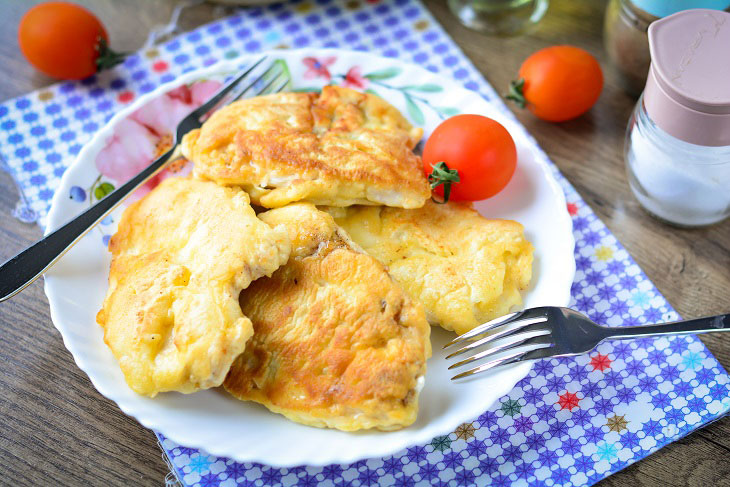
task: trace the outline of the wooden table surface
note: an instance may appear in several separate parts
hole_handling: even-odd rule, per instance
[[[600,60],[607,78],[601,99],[588,115],[564,124],[548,124],[521,112],[517,115],[592,208],[619,239],[677,311],[687,318],[730,311],[730,220],[705,229],[677,229],[658,222],[645,213],[630,193],[624,171],[622,151],[625,126],[635,100],[621,92],[602,47],[603,1],[553,0],[544,20],[532,34],[516,38],[500,39],[482,36],[461,26],[449,13],[442,0],[426,0],[427,6],[496,89],[503,91],[525,57],[537,49],[554,44],[573,44],[587,49]],[[153,433],[128,417],[93,388],[86,375],[78,369],[51,322],[48,305],[39,281],[0,308],[0,485],[162,485],[167,469]],[[721,419],[599,483],[601,487],[630,485],[680,485],[709,486],[730,485],[730,419]],[[175,0],[74,0],[91,8],[108,27],[113,48],[129,52],[140,47],[152,25],[167,23]],[[0,80],[0,101],[52,83],[32,69],[23,59],[17,47],[16,26],[24,11],[38,0],[2,0],[0,10],[5,26],[0,32],[0,61],[5,75]],[[21,224],[9,215],[18,197],[9,175],[0,172],[0,262],[42,236],[38,226]],[[205,4],[186,10],[180,24],[187,30],[221,15],[223,8]],[[727,370],[730,365],[730,335],[702,337]]]

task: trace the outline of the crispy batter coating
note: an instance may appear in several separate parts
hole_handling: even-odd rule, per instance
[[[260,218],[272,226],[286,225],[292,242],[291,259],[270,277],[257,280],[240,294],[241,309],[253,322],[254,334],[242,355],[235,361],[224,383],[225,388],[239,399],[256,401],[292,420],[312,426],[335,428],[348,431],[369,428],[392,430],[409,425],[416,419],[419,394],[426,368],[426,360],[431,355],[430,328],[421,307],[407,296],[375,259],[356,249],[328,215],[307,203],[300,203],[259,214]]]
[[[398,110],[377,96],[359,93],[343,87],[327,86],[320,93],[282,93],[242,100],[231,104],[214,113],[201,129],[192,131],[183,138],[182,153],[195,163],[195,175],[227,185],[239,185],[249,193],[254,203],[267,208],[276,208],[301,200],[323,205],[344,206],[355,204],[370,204],[412,208],[421,207],[430,196],[430,190],[419,157],[411,151],[422,137],[422,130],[411,126]]]
[[[353,240],[379,261],[388,267],[390,273],[411,297],[421,302],[431,323],[462,334],[480,324],[509,312],[511,307],[522,304],[521,291],[527,288],[531,280],[533,247],[524,237],[522,224],[507,220],[489,220],[480,215],[468,205],[450,202],[441,206],[430,201],[424,207],[414,210],[378,207],[327,208],[339,224]]]
[[[118,360],[128,385],[138,393],[151,396],[163,391],[179,391],[185,393],[220,385],[234,360],[243,350],[253,331],[251,321],[242,314],[238,301],[239,292],[255,279],[272,273],[289,258],[290,244],[285,228],[272,228],[258,219],[250,205],[248,196],[241,189],[220,187],[213,183],[181,178],[171,178],[164,181],[145,197],[127,208],[109,245],[112,255],[108,294],[96,319],[104,329],[104,339]]]

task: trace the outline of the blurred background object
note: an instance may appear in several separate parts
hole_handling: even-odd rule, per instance
[[[721,10],[730,8],[730,0],[611,0],[607,6],[604,21],[604,45],[608,55],[618,72],[625,91],[634,96],[639,96],[645,85],[650,63],[649,46],[647,32],[649,25],[656,20],[683,10],[698,8],[704,8]]]
[[[548,0],[448,0],[449,8],[461,21],[466,26],[484,33],[493,35],[508,36],[524,33],[541,20],[548,8]]]

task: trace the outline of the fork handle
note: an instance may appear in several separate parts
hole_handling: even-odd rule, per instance
[[[154,161],[144,170],[82,213],[10,259],[0,266],[0,302],[10,298],[24,289],[52,266],[80,239],[92,228],[110,213],[129,195],[163,169],[176,147],[173,143],[173,147]]]
[[[606,332],[606,338],[618,339],[625,338],[632,338],[646,336],[667,335],[690,334],[725,331],[730,331],[730,314],[724,314],[713,316],[681,321],[659,324],[641,326],[613,328],[603,327]]]

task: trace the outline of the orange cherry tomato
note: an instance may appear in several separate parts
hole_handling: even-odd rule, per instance
[[[458,182],[451,182],[450,199],[457,201],[477,201],[493,196],[502,190],[510,180],[516,168],[517,158],[516,146],[509,132],[500,124],[494,120],[480,115],[465,115],[453,116],[441,123],[434,131],[425,143],[422,157],[425,171],[430,175],[434,172],[434,167],[443,162],[450,171],[458,170]],[[433,190],[438,194],[444,196],[443,184]]]
[[[594,57],[585,50],[572,46],[563,45],[550,47],[537,51],[524,61],[519,71],[519,80],[511,82],[509,98],[523,108],[526,107],[538,117],[547,121],[560,122],[575,118],[589,110],[599,98],[603,85],[603,74],[600,66]]]
[[[121,56],[106,49],[108,38],[107,33],[100,21],[89,11],[77,5],[66,2],[46,2],[31,8],[23,17],[19,25],[18,38],[22,53],[31,64],[46,75],[56,78],[67,79],[82,79],[95,73],[99,67],[97,63],[101,55],[103,62],[111,52],[114,63],[102,63],[102,67],[108,67],[121,60]]]

